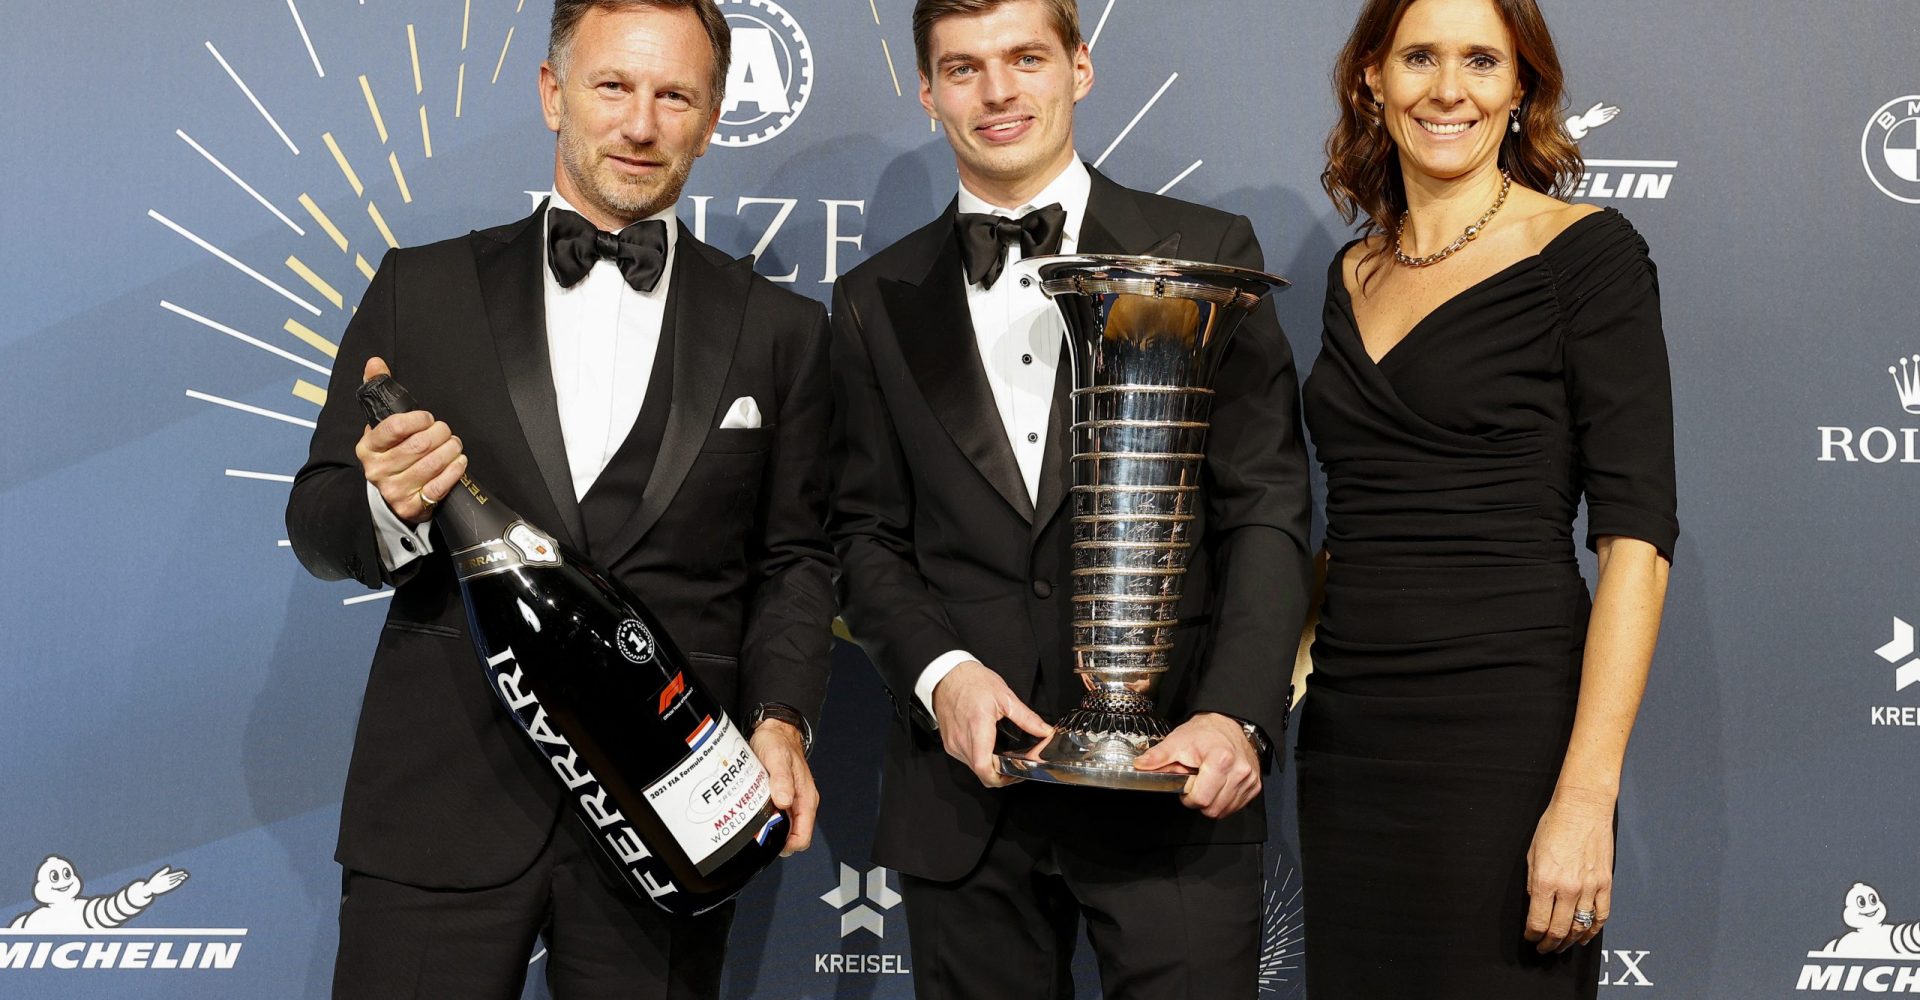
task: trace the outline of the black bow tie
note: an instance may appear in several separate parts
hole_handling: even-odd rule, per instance
[[[637,291],[647,293],[656,289],[664,269],[667,250],[667,227],[663,220],[649,220],[631,225],[616,234],[602,231],[576,212],[556,208],[550,211],[547,224],[550,266],[561,287],[571,287],[584,278],[600,258],[616,262],[628,284]]]
[[[1067,214],[1063,206],[1057,203],[1036,210],[1018,219],[986,214],[964,213],[956,216],[965,270],[969,282],[990,289],[1000,276],[1004,267],[1006,247],[1018,243],[1022,250],[1022,259],[1058,253],[1064,233]]]

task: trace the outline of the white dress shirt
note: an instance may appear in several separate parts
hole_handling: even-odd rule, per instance
[[[628,285],[616,262],[602,259],[574,286],[562,288],[547,261],[544,217],[541,254],[548,352],[560,423],[576,499],[583,498],[627,437],[644,403],[659,342],[677,245],[678,227],[674,209],[670,207],[650,217],[667,223],[667,251],[661,280],[651,292],[640,292]],[[389,509],[377,489],[369,482],[368,493],[383,563],[390,572],[431,551],[426,526],[410,527]],[[550,197],[548,210],[576,210],[556,190]]]
[[[1019,244],[1007,248],[1006,267],[991,289],[968,283],[967,298],[977,347],[1002,424],[1022,474],[1029,499],[1036,502],[1047,446],[1054,385],[1066,329],[1057,309],[1041,290],[1036,277],[1012,266],[1023,258]],[[1091,187],[1091,174],[1076,154],[1068,167],[1022,207],[994,206],[960,184],[957,211],[1017,218],[1056,203],[1067,211],[1060,253],[1076,253]],[[952,650],[929,663],[916,681],[914,694],[933,716],[933,688],[956,666],[977,658],[965,650]]]

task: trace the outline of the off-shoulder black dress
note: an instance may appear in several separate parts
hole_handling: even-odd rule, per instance
[[[1328,481],[1328,578],[1298,746],[1302,864],[1307,911],[1306,979],[1310,996],[1334,1000],[1594,997],[1599,976],[1600,942],[1542,958],[1522,936],[1527,906],[1525,856],[1566,751],[1576,706],[1590,598],[1576,563],[1571,527],[1581,498],[1589,505],[1587,544],[1606,534],[1644,539],[1670,556],[1677,534],[1670,382],[1655,272],[1644,242],[1624,217],[1610,210],[1581,218],[1543,249],[1442,303],[1376,364],[1363,346],[1337,256],[1329,272],[1323,349],[1304,390],[1306,418]]]

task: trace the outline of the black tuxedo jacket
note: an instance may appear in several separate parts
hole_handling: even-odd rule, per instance
[[[481,888],[512,880],[535,859],[562,809],[561,785],[490,691],[473,647],[444,539],[389,581],[378,554],[363,474],[353,450],[366,422],[354,395],[367,357],[383,356],[400,382],[461,437],[473,477],[525,518],[566,540],[640,595],[690,657],[694,674],[740,722],[758,703],[783,702],[814,719],[824,696],[833,610],[833,559],[824,529],[827,496],[826,445],[830,403],[826,317],[820,305],[776,287],[681,228],[667,304],[675,331],[671,362],[671,404],[652,469],[626,523],[591,552],[571,485],[548,358],[543,282],[543,206],[526,220],[428,246],[392,251],[383,261],[343,338],[307,462],[293,484],[287,515],[290,543],[304,566],[318,577],[398,586],[374,655],[345,788],[337,860],[350,869],[409,884],[441,888]],[[731,401],[750,394],[764,413],[762,427],[717,429]]]
[[[969,650],[1050,720],[1077,704],[1082,689],[1071,673],[1070,518],[1061,510],[1070,484],[1069,381],[1063,355],[1037,504],[1029,499],[975,345],[951,203],[942,216],[845,275],[835,287],[833,356],[835,501],[830,525],[841,561],[841,615],[886,682],[899,718],[888,745],[875,858],[888,867],[937,881],[959,878],[974,867],[992,832],[1005,792],[989,790],[943,751],[912,691],[928,662],[951,649]],[[1231,341],[1220,371],[1204,470],[1205,506],[1200,513],[1171,669],[1158,690],[1162,710],[1175,721],[1214,710],[1254,722],[1277,742],[1285,727],[1288,684],[1307,598],[1310,491],[1291,356],[1271,304],[1264,304]],[[1248,219],[1124,188],[1095,173],[1078,247],[1083,252],[1145,252],[1258,268],[1264,263]],[[1053,787],[1034,790],[1062,836],[1107,838],[1118,845],[1260,842],[1266,835],[1261,801],[1218,823],[1179,806],[1176,796]]]

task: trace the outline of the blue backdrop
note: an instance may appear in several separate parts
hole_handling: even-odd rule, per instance
[[[285,546],[282,512],[339,335],[382,252],[521,217],[552,176],[534,85],[550,10],[539,0],[210,0],[190,5],[15,1],[0,12],[6,103],[0,152],[9,203],[0,270],[0,515],[17,557],[1,583],[9,753],[0,781],[0,902],[0,984],[4,997],[319,997],[327,994],[339,881],[331,853],[349,741],[383,600],[305,576]],[[1660,261],[1676,388],[1684,531],[1663,640],[1626,775],[1607,987],[1687,1000],[1920,990],[1920,957],[1869,935],[1920,918],[1920,808],[1908,782],[1920,755],[1920,666],[1914,499],[1920,480],[1920,338],[1914,302],[1920,223],[1920,5],[1908,0],[1831,0],[1818,4],[1548,0],[1590,169],[1582,197],[1625,211]],[[1079,152],[1118,180],[1250,215],[1274,269],[1298,282],[1279,302],[1303,375],[1316,356],[1324,268],[1347,235],[1318,189],[1319,147],[1333,116],[1327,75],[1359,0],[1083,0],[1099,81],[1079,111]],[[823,300],[834,276],[933,216],[954,193],[952,157],[915,102],[908,0],[727,0],[742,57],[721,142],[696,168],[681,214],[709,240]],[[911,992],[897,880],[867,860],[884,698],[858,651],[841,647],[817,758],[826,800],[821,837],[750,890],[736,930],[729,995],[903,998]],[[1267,993],[1298,997],[1301,906],[1284,815],[1270,851]],[[34,897],[47,858],[84,880],[79,894],[146,906],[115,933]],[[1885,904],[1851,906],[1861,882]]]

